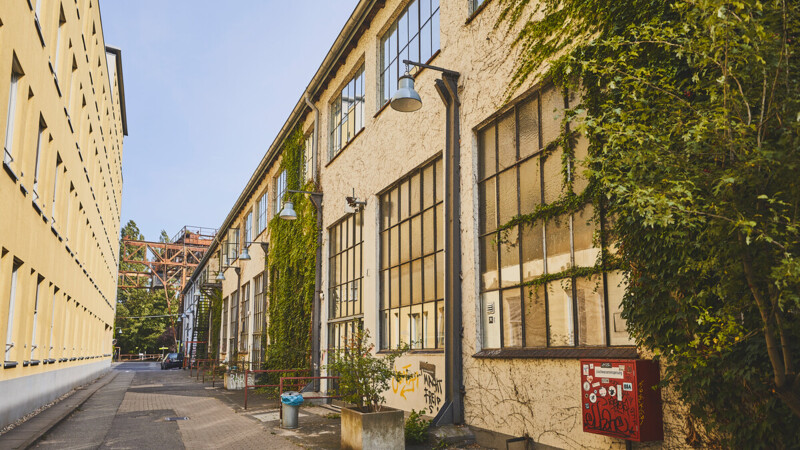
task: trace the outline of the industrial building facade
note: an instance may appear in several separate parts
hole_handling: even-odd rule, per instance
[[[105,46],[98,0],[11,0],[0,3],[0,137],[4,142],[3,167],[0,179],[0,341],[3,345],[3,367],[0,373],[0,428],[109,369],[111,360],[117,279],[122,181],[121,165],[123,138],[127,133],[120,50]]]
[[[645,356],[629,336],[619,307],[626,287],[621,272],[576,277],[570,269],[594,266],[602,252],[593,206],[532,225],[502,226],[512,219],[558,200],[570,187],[578,194],[588,183],[579,164],[588,152],[588,141],[578,138],[570,149],[544,150],[559,136],[565,109],[577,104],[577,96],[534,75],[513,93],[508,91],[518,50],[513,44],[515,33],[495,27],[504,5],[498,0],[361,0],[222,225],[214,249],[227,257],[223,267],[235,267],[236,273],[226,271],[221,286],[223,302],[220,350],[223,361],[238,347],[239,355],[257,361],[254,335],[265,329],[266,290],[265,253],[260,245],[249,247],[251,260],[241,261],[237,255],[252,241],[269,242],[262,229],[281,209],[286,187],[279,169],[281,145],[298,126],[307,136],[308,177],[315,180],[322,194],[322,254],[320,260],[320,366],[323,376],[327,353],[340,347],[355,327],[368,328],[379,352],[406,342],[412,350],[399,360],[396,368],[412,376],[393,383],[386,396],[388,406],[435,415],[450,407],[455,421],[467,424],[494,445],[502,445],[506,437],[527,436],[543,446],[597,448],[624,445],[623,441],[582,432],[581,359],[637,359]],[[408,68],[423,102],[420,110],[407,113],[396,111],[389,104],[401,77]],[[664,413],[665,439],[679,441],[682,425],[677,405],[667,402]],[[579,163],[564,175],[562,153],[572,151]],[[437,68],[457,73],[456,89],[447,93],[447,81]],[[404,59],[436,67],[405,67]],[[461,223],[455,240],[449,218]],[[448,115],[455,103],[458,117]]]

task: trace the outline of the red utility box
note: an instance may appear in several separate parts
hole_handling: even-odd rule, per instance
[[[661,397],[660,388],[653,389],[661,381],[657,362],[646,360],[581,360],[581,391],[583,423],[584,432],[594,433],[638,442],[663,440],[663,431]]]

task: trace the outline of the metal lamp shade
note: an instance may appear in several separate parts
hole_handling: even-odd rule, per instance
[[[240,255],[239,256],[239,260],[246,261],[252,260],[251,259],[248,249],[247,247],[244,247]]]
[[[218,273],[218,274],[215,279],[217,281],[224,281],[225,279],[225,277],[222,271],[220,270]]]
[[[422,105],[421,98],[414,87],[414,79],[408,73],[398,79],[398,89],[391,99],[391,107],[397,111],[406,112],[412,112],[420,109]]]
[[[280,218],[286,220],[297,220],[297,215],[294,209],[292,201],[288,201],[284,203],[284,206],[280,213]]]

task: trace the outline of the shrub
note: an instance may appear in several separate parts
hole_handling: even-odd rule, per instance
[[[412,409],[412,411],[405,423],[405,438],[408,443],[423,443],[427,437],[427,433],[432,421],[422,418],[422,411],[418,412]]]

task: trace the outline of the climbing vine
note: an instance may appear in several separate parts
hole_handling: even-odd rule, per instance
[[[312,308],[314,292],[317,240],[317,222],[315,206],[305,194],[288,194],[284,200],[292,200],[298,220],[282,220],[277,215],[269,222],[270,236],[270,248],[268,266],[270,276],[269,301],[267,312],[269,344],[266,350],[265,366],[270,369],[310,368]],[[299,126],[285,142],[281,151],[282,157],[281,170],[287,170],[287,189],[317,191],[312,181],[303,185],[304,138]]]
[[[800,152],[800,72],[796,52],[800,29],[800,5],[782,0],[670,0],[539,0],[502,0],[497,29],[519,30],[515,40],[519,55],[507,93],[509,98],[532,79],[551,78],[558,86],[583,93],[582,102],[567,113],[560,141],[577,129],[591,140],[587,164],[594,192],[564,198],[505,225],[525,224],[577,209],[583,201],[602,202],[600,210],[613,219],[604,229],[603,241],[619,244],[618,259],[629,280],[623,307],[630,335],[662,361],[666,383],[689,409],[685,433],[689,445],[734,448],[788,448],[800,441],[800,380],[796,367],[800,352],[800,222],[798,213]],[[564,171],[572,165],[572,156],[564,154]]]

